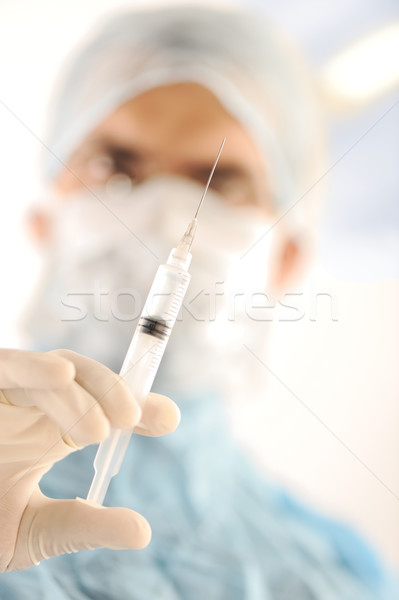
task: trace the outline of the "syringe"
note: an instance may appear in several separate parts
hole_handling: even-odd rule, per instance
[[[191,276],[188,272],[192,256],[190,252],[196,230],[198,214],[206,194],[224,145],[225,138],[221,145],[193,219],[189,224],[177,247],[172,249],[166,264],[160,265],[154,279],[140,318],[119,375],[129,384],[138,403],[143,406],[154,380],[189,284]],[[111,480],[119,471],[132,434],[132,430],[123,430],[111,428],[110,434],[99,446],[94,462],[95,473],[86,499],[102,505]]]

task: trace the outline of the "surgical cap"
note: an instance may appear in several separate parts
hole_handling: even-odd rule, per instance
[[[271,192],[277,206],[284,207],[303,190],[318,143],[318,129],[317,104],[303,66],[285,42],[281,41],[270,24],[261,15],[245,9],[216,9],[192,6],[172,6],[117,14],[108,19],[74,56],[52,103],[52,115],[47,137],[46,176],[53,181],[70,157],[87,135],[109,115],[128,100],[152,88],[175,83],[190,82],[201,84],[214,94],[228,112],[243,125],[260,149],[271,186]]]

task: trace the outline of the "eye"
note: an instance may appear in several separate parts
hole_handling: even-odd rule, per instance
[[[141,179],[140,172],[140,166],[136,157],[127,151],[121,150],[116,150],[112,153],[113,167],[113,174],[126,176],[130,179],[132,183],[137,183]]]
[[[133,184],[139,180],[138,169],[135,161],[131,154],[123,150],[115,149],[111,149],[107,151],[102,150],[91,154],[86,160],[85,169],[89,180],[98,184],[104,184],[116,175],[128,176]]]
[[[250,179],[242,173],[227,169],[218,174],[216,172],[210,186],[213,190],[220,194],[228,203],[234,205],[249,204],[253,204],[253,191]]]

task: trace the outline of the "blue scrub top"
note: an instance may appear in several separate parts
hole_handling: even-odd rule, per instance
[[[27,570],[0,575],[0,600],[178,600],[399,600],[399,585],[365,542],[346,526],[328,519],[301,505],[281,490],[266,482],[235,444],[225,426],[226,418],[221,404],[211,397],[181,403],[182,421],[176,433],[158,439],[133,436],[119,475],[112,481],[105,504],[126,506],[141,512],[149,521],[153,530],[152,542],[146,549],[130,551],[94,550],[53,558]],[[96,448],[89,447],[68,457],[59,463],[43,478],[41,487],[45,494],[58,498],[86,497],[93,472],[92,465]]]

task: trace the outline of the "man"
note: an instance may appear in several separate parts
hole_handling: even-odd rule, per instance
[[[222,139],[228,138],[200,218],[200,230],[193,253],[192,291],[172,338],[156,385],[177,399],[183,418],[177,433],[164,439],[135,438],[107,497],[108,503],[132,506],[148,517],[154,532],[151,544],[139,553],[102,551],[63,556],[17,574],[7,573],[0,584],[10,599],[21,597],[27,587],[31,597],[72,598],[227,598],[231,599],[394,598],[393,584],[371,551],[350,531],[301,507],[281,491],[264,482],[236,447],[227,428],[223,402],[263,394],[243,346],[262,354],[267,327],[257,319],[248,317],[248,300],[271,290],[280,294],[304,261],[307,246],[293,220],[281,218],[309,180],[320,145],[317,114],[313,95],[300,65],[259,16],[243,11],[218,11],[194,8],[175,8],[116,16],[103,27],[73,61],[54,106],[48,141],[47,175],[55,197],[32,220],[38,238],[48,246],[49,262],[26,324],[35,348],[45,351],[61,346],[89,355],[92,359],[78,358],[67,351],[55,356],[69,359],[86,374],[88,360],[96,359],[117,371],[128,346],[133,321],[149,287],[156,265],[163,260],[191,218]],[[85,496],[95,451],[89,449],[72,454],[43,479],[42,489],[51,497]],[[161,398],[147,420],[152,431],[151,415],[165,413],[164,431],[170,432],[178,422],[174,407]],[[33,532],[29,539],[31,555],[43,559],[56,552],[44,551]],[[59,388],[72,382],[70,371],[59,379],[32,387]],[[72,552],[85,544],[58,544],[61,550]],[[101,434],[79,440],[81,445],[105,436]],[[100,400],[102,387],[97,385],[91,396]],[[148,541],[148,531],[139,537],[138,547]],[[116,384],[109,372],[100,370],[103,376]],[[107,545],[87,540],[87,547]],[[66,537],[68,526],[55,531]],[[112,547],[124,547],[120,538]]]

